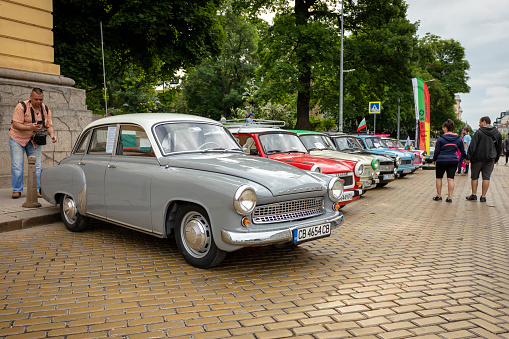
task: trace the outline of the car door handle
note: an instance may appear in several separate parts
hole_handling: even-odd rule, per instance
[[[116,168],[117,166],[113,164],[108,164],[107,167],[110,168]]]
[[[81,162],[80,160],[79,165],[85,165],[86,163],[82,161]]]

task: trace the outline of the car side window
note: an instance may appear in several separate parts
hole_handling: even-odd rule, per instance
[[[91,154],[102,155],[111,154],[112,152],[108,146],[108,144],[111,144],[111,137],[108,141],[108,134],[112,135],[112,128],[116,127],[105,127],[100,127],[94,130],[92,134],[89,151],[88,153]]]
[[[147,134],[144,129],[139,126],[129,125],[122,125],[120,128],[120,139],[118,143],[117,152],[118,155],[129,156],[143,156],[156,157],[153,151],[149,140]]]
[[[82,154],[86,153],[90,138],[91,134],[91,130],[90,130],[86,132],[86,133],[81,139],[79,142],[79,144],[76,149],[75,154]]]

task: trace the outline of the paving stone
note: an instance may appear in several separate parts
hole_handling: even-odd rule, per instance
[[[430,199],[435,193],[434,172],[420,170],[381,189],[370,190],[360,199],[344,208],[345,224],[328,238],[302,244],[294,250],[275,249],[271,247],[247,248],[229,254],[221,266],[207,270],[193,268],[184,261],[173,240],[155,238],[103,222],[93,221],[91,227],[83,233],[71,233],[60,223],[3,232],[0,240],[0,337],[40,337],[95,338],[121,336],[132,338],[164,337],[181,338],[219,338],[233,336],[241,338],[273,338],[298,336],[304,338],[340,338],[352,336],[370,338],[449,338],[464,337],[509,338],[509,253],[505,236],[508,231],[505,211],[509,210],[509,167],[496,166],[489,191],[490,205],[466,201],[470,184],[467,177],[457,177],[453,204],[437,203]]]

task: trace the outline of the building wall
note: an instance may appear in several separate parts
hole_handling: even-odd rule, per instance
[[[53,37],[53,31],[52,0],[0,0],[0,67],[58,75],[60,74],[60,67],[54,64]]]
[[[10,166],[9,130],[14,108],[18,102],[29,99],[32,88],[38,87],[44,90],[44,102],[51,109],[54,127],[59,142],[53,144],[48,137],[48,144],[42,147],[42,168],[55,165],[63,158],[69,154],[79,134],[87,124],[93,120],[94,116],[91,111],[87,110],[84,90],[74,88],[75,81],[60,75],[60,67],[54,64],[52,0],[0,0],[0,138],[0,188],[11,187]],[[25,162],[25,174],[27,167],[27,162]]]

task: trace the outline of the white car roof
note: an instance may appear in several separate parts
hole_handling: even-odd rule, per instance
[[[213,123],[219,125],[221,124],[214,120],[198,116],[175,113],[133,113],[131,114],[126,114],[106,117],[100,118],[89,124],[87,128],[106,124],[129,123],[138,124],[148,130],[156,123],[168,121],[168,122],[183,121],[192,122]]]

